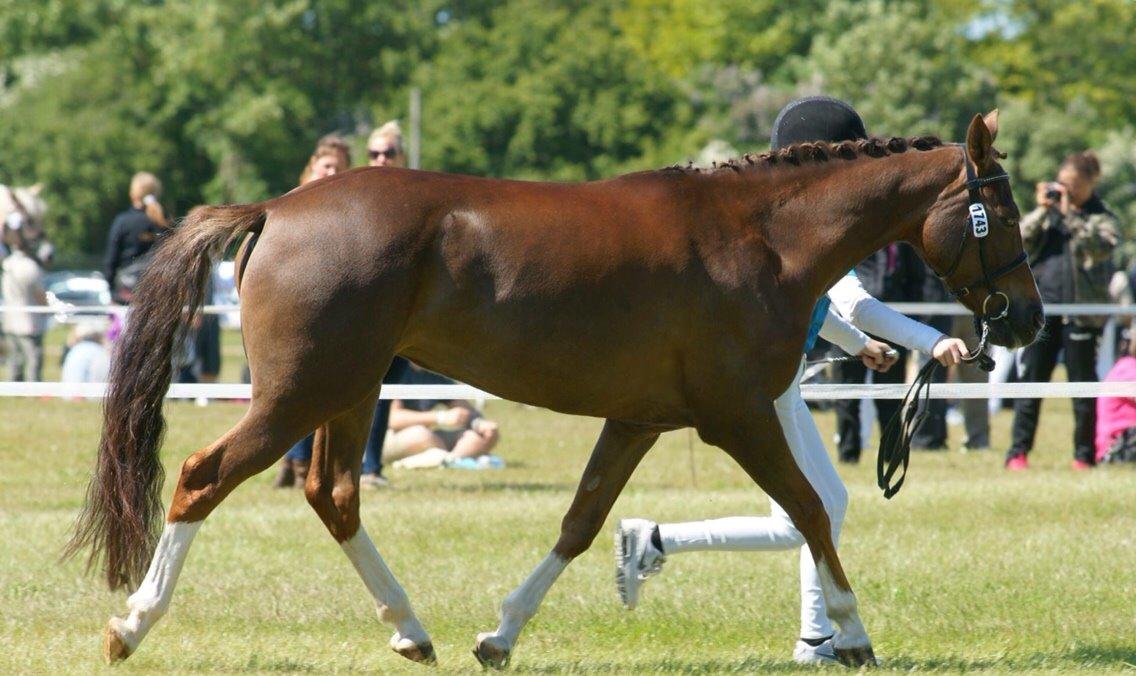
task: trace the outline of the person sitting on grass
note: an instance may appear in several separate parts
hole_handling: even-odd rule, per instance
[[[498,424],[484,417],[469,402],[462,400],[393,400],[391,404],[389,426],[383,446],[382,464],[405,468],[419,468],[444,466],[497,467],[502,463],[489,455],[499,440]],[[403,381],[407,384],[453,384],[452,380],[412,366]],[[463,459],[483,459],[480,465]]]

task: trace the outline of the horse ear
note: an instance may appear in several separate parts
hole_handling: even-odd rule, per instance
[[[999,110],[995,109],[983,117],[983,121],[985,125],[990,132],[992,140],[996,140],[998,133],[998,126]]]
[[[38,196],[44,187],[43,183],[37,183],[27,188],[28,193],[34,196]]]
[[[992,158],[992,149],[993,137],[990,130],[981,115],[976,114],[968,128],[966,146],[971,159],[979,169],[988,164]]]

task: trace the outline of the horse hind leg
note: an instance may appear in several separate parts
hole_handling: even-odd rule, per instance
[[[396,628],[389,645],[394,651],[412,661],[433,664],[436,660],[431,640],[412,609],[407,595],[386,564],[361,524],[359,516],[359,483],[363,451],[372,421],[377,392],[345,413],[323,425],[316,433],[313,445],[313,457],[305,487],[305,494],[310,504],[348,557],[373,597],[380,620]]]
[[[787,514],[808,545],[816,564],[828,615],[838,628],[833,643],[838,658],[848,666],[876,665],[876,662],[866,630],[859,616],[856,598],[845,575],[834,545],[830,523],[821,500],[793,457],[771,401],[763,401],[752,410],[741,413],[734,419],[720,421],[710,429],[698,429],[706,440],[723,448],[743,469]]]
[[[128,599],[128,612],[125,617],[111,617],[104,632],[104,656],[109,663],[128,658],[167,610],[191,544],[205,518],[240,482],[271,466],[303,432],[302,425],[279,408],[259,406],[255,402],[242,420],[213,444],[193,454],[183,463],[167,520],[146,574],[138,588]]]
[[[561,534],[553,549],[516,590],[510,593],[502,603],[500,624],[496,632],[484,632],[478,635],[473,654],[484,667],[504,668],[508,663],[520,632],[535,613],[544,597],[571,560],[588,549],[601,528],[612,506],[639,462],[658,438],[658,432],[618,421],[608,419],[595,446],[579,485],[572,505],[562,521]]]

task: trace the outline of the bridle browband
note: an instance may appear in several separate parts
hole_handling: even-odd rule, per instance
[[[1024,250],[1014,259],[992,271],[988,267],[984,243],[990,225],[979,191],[982,187],[1003,181],[1009,181],[1011,176],[1005,171],[985,177],[978,177],[975,172],[965,146],[960,144],[967,179],[966,184],[969,202],[969,212],[967,222],[954,260],[945,273],[935,273],[948,286],[955,297],[960,299],[969,295],[974,287],[983,287],[988,291],[982,307],[982,321],[1003,320],[1007,316],[1010,304],[1008,297],[995,286],[996,281],[1026,262],[1028,257]],[[972,231],[978,241],[979,260],[982,272],[982,278],[966,285],[955,287],[949,285],[948,278],[954,274],[961,262],[965,251],[968,236]],[[1004,307],[996,314],[991,314],[988,307],[991,299],[1000,296],[1005,303]]]

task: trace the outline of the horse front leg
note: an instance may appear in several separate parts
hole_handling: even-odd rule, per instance
[[[735,417],[727,419],[717,413],[712,423],[698,426],[703,439],[724,449],[775,503],[781,506],[807,543],[815,561],[828,615],[838,628],[832,644],[839,659],[848,666],[876,665],[875,659],[868,636],[858,613],[857,602],[845,575],[834,545],[829,519],[820,498],[794,459],[776,413],[773,400],[764,399],[751,409],[737,412]]]
[[[516,590],[510,593],[502,603],[499,626],[495,632],[484,632],[478,635],[474,655],[483,666],[503,669],[508,663],[521,630],[534,615],[544,597],[571,560],[588,549],[599,532],[612,506],[639,462],[658,438],[658,431],[619,421],[607,420],[593,450],[572,504],[562,522],[560,537],[552,550]]]

